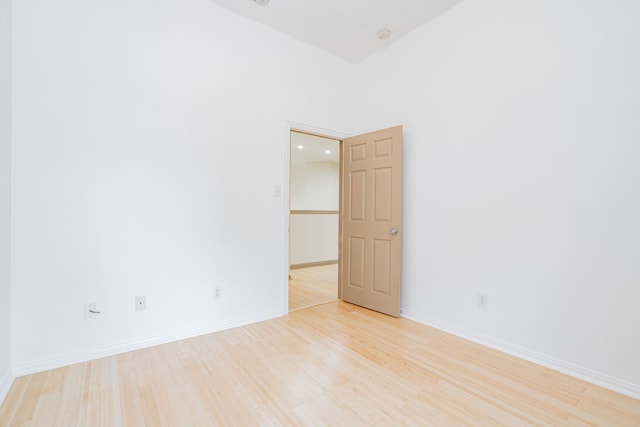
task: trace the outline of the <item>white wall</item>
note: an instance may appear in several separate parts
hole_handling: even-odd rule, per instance
[[[552,360],[624,387],[624,382],[640,397],[640,341],[638,337],[640,289],[640,167],[640,2],[629,0],[598,1],[568,0],[480,0],[466,1],[362,64],[361,131],[401,123],[405,125],[405,220],[402,309],[406,315],[514,349]],[[477,308],[477,293],[488,294],[488,310]]]
[[[11,165],[10,155],[11,139],[11,86],[10,82],[11,70],[11,0],[0,0],[0,402],[2,402],[11,382],[10,357],[10,229],[11,207],[10,175]]]
[[[290,218],[290,243],[289,260],[291,265],[338,260],[338,255],[338,214],[293,214]],[[315,161],[291,166],[290,189],[290,204],[292,210],[322,210],[335,211],[339,210],[339,195],[340,185],[339,162],[329,162]],[[339,142],[336,142],[336,149],[339,150]]]
[[[339,161],[335,162],[327,162],[319,161],[317,162],[310,162],[302,164],[292,165],[291,170],[290,198],[292,210],[339,210],[339,196],[340,182]],[[336,143],[337,148],[339,151],[339,143]]]
[[[350,132],[346,107],[325,108],[341,98],[350,106],[348,85],[352,66],[267,28],[241,18],[205,0],[58,0],[51,2],[24,0],[14,5],[13,115],[14,119],[13,180],[13,364],[18,374],[128,348],[279,315],[284,311],[286,204],[274,195],[274,185],[284,185],[286,120]],[[83,303],[96,302],[102,313],[98,319],[83,321]],[[134,296],[146,295],[148,311],[134,313]],[[222,286],[222,298],[213,301],[213,287]]]
[[[333,261],[338,259],[339,237],[339,214],[295,214],[290,216],[290,247],[289,256],[291,265],[295,265],[327,261]]]

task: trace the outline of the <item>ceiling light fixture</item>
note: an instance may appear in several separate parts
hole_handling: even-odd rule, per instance
[[[385,40],[389,38],[391,34],[391,31],[387,29],[383,29],[379,31],[378,30],[377,37],[381,40]]]
[[[299,145],[296,147],[300,150],[301,150],[305,147],[303,145]]]
[[[326,151],[325,149],[325,154],[331,154],[331,150],[327,149]]]

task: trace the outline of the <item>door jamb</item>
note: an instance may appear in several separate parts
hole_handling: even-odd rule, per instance
[[[282,271],[283,294],[282,297],[282,316],[287,315],[289,311],[288,300],[289,254],[290,190],[290,131],[296,131],[339,140],[342,149],[342,140],[348,137],[349,134],[291,121],[285,121],[284,150],[285,165],[282,189],[283,217],[284,245],[283,243],[284,255],[284,263]],[[340,212],[342,212],[342,197],[340,188]],[[342,163],[340,166],[340,179],[342,184]],[[340,249],[339,251],[339,259],[341,259]],[[340,298],[340,286],[338,295]]]

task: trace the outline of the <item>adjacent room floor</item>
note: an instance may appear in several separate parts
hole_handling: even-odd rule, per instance
[[[336,301],[338,297],[338,264],[332,264],[328,265],[303,268],[295,268],[290,270],[289,291],[289,311],[329,302]]]

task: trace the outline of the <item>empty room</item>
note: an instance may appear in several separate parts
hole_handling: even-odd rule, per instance
[[[443,426],[640,426],[640,2],[634,0],[79,0],[0,0],[0,426],[189,426],[410,425]],[[337,287],[328,298],[312,304],[299,293],[299,306],[290,307],[290,287],[306,268],[330,265]],[[290,135],[331,140],[336,149],[322,148],[313,170],[294,182],[292,150],[310,149]],[[309,181],[332,171],[331,203],[319,205],[325,194]],[[321,249],[310,235],[328,237],[330,252],[312,257],[301,256]]]

